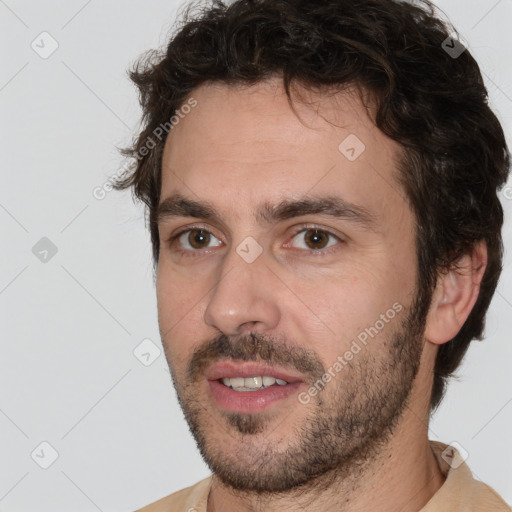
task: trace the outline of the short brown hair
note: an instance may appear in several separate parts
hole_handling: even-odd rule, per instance
[[[450,267],[479,241],[486,241],[488,262],[476,304],[460,331],[453,339],[438,348],[430,410],[436,409],[444,394],[446,383],[462,360],[472,339],[482,340],[486,314],[502,269],[502,237],[503,211],[497,194],[508,178],[510,157],[501,125],[488,105],[487,92],[477,63],[467,50],[455,58],[442,45],[454,46],[453,28],[437,17],[434,6],[427,0],[412,2],[389,0],[237,0],[228,6],[218,1],[207,7],[188,9],[179,28],[162,54],[154,50],[140,60],[130,74],[140,93],[144,127],[131,147],[123,152],[134,160],[131,174],[118,180],[115,189],[133,188],[133,195],[147,205],[155,269],[158,264],[160,243],[155,215],[161,192],[161,162],[165,140],[164,136],[142,157],[141,150],[154,135],[156,129],[171,118],[195,88],[207,82],[250,85],[274,76],[282,77],[289,100],[291,83],[318,88],[344,87],[353,84],[371,93],[378,105],[375,125],[403,147],[399,177],[416,218],[416,241],[419,276],[417,284],[426,315],[439,272]]]

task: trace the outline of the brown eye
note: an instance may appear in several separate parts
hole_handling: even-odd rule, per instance
[[[199,250],[221,245],[221,243],[213,234],[206,230],[201,228],[193,228],[183,232],[175,237],[181,246],[183,248],[190,251]]]
[[[327,233],[320,231],[316,229],[310,229],[305,232],[305,239],[306,243],[310,248],[315,249],[320,249],[324,248],[327,244],[329,240],[329,236]]]
[[[210,239],[210,235],[207,231],[200,229],[194,229],[189,231],[188,241],[191,246],[196,249],[200,249],[204,247],[204,246],[208,246]]]
[[[341,241],[337,236],[327,231],[316,228],[310,228],[308,229],[304,229],[298,232],[293,238],[293,245],[298,248],[305,249],[321,250],[332,246]]]

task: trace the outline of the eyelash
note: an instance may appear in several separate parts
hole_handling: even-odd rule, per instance
[[[291,239],[295,238],[300,233],[315,229],[327,235],[332,238],[335,238],[339,243],[343,244],[345,242],[339,236],[329,230],[316,225],[304,224],[296,227],[292,234]],[[167,240],[168,247],[172,247],[175,244],[176,240],[184,234],[194,230],[200,229],[217,238],[213,233],[204,226],[200,225],[189,226],[173,235]],[[295,250],[311,253],[316,257],[329,254],[339,249],[339,244],[323,249],[314,250],[316,249],[306,250],[308,249],[297,249]],[[201,256],[211,249],[198,249],[194,250],[186,249],[181,249],[177,252],[192,257]]]

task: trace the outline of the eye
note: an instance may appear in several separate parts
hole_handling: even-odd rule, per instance
[[[172,241],[177,240],[183,249],[192,251],[214,247],[221,245],[223,243],[216,238],[213,234],[206,230],[201,228],[194,228],[181,232],[172,238]]]
[[[303,249],[307,249],[320,250],[329,248],[341,241],[339,237],[327,231],[317,228],[309,228],[307,229],[303,229],[294,235],[292,240],[297,240],[298,244],[296,247]]]

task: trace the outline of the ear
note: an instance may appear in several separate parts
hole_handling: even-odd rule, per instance
[[[487,248],[484,241],[475,244],[471,254],[465,254],[447,271],[438,276],[438,281],[435,288],[426,322],[425,334],[426,340],[434,344],[440,345],[454,338],[460,330],[470,313],[478,297],[481,283],[487,264]]]

